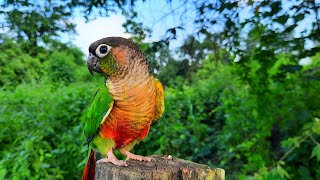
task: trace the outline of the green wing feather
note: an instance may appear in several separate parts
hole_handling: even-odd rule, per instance
[[[87,114],[87,115],[84,128],[84,133],[87,139],[88,145],[92,140],[96,134],[102,120],[105,115],[108,111],[110,112],[109,108],[112,108],[113,100],[114,99],[110,96],[108,88],[104,85],[97,90],[97,91],[94,99],[91,105]]]

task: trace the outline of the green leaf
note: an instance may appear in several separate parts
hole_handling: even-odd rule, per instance
[[[299,144],[299,139],[301,138],[297,137],[293,137],[295,138],[288,138],[288,139],[281,142],[281,146],[284,147],[289,148],[293,146],[297,146],[298,148]]]
[[[316,157],[319,162],[320,160],[320,145],[318,145],[314,147],[312,153],[312,154],[310,158]]]
[[[5,179],[5,174],[6,176],[7,170],[2,168],[1,168],[0,171],[0,179]]]
[[[312,131],[317,134],[320,135],[320,120],[317,118],[315,118],[315,120],[314,124],[312,128]]]
[[[286,170],[284,169],[279,165],[277,165],[277,172],[280,176],[280,177],[284,178],[285,177],[289,179],[290,179],[290,176]]]
[[[299,14],[293,17],[296,23],[297,22],[303,20],[305,18],[305,14]]]
[[[281,24],[285,24],[290,16],[286,14],[285,14],[281,16],[280,15],[277,19],[273,20]]]

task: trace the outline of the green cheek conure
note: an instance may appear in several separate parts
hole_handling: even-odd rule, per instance
[[[129,159],[144,161],[151,161],[151,158],[133,154],[129,152],[134,146],[134,145],[144,139],[148,134],[150,126],[154,123],[161,117],[164,110],[164,90],[159,80],[155,78],[149,73],[148,64],[143,52],[131,41],[127,39],[119,37],[108,37],[97,41],[91,44],[89,48],[89,57],[87,63],[88,68],[91,74],[95,72],[104,74],[107,78],[106,84],[100,87],[97,91],[94,99],[89,109],[84,127],[84,132],[91,150],[83,175],[82,179],[94,179],[95,169],[95,155],[94,151],[98,151],[106,157],[97,162],[108,162],[118,166],[127,166],[126,161],[119,160],[113,155],[113,150],[117,149]]]

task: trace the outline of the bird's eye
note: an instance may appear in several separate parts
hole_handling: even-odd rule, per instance
[[[100,53],[103,54],[107,53],[108,49],[107,46],[101,46],[100,49]]]
[[[101,58],[107,55],[111,48],[111,47],[105,44],[102,44],[97,47],[95,52],[97,53],[95,54]]]

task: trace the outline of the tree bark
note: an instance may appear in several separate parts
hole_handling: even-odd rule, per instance
[[[191,180],[196,179],[203,180],[201,179],[210,180],[225,180],[225,170],[218,168],[212,169],[208,166],[176,158],[172,158],[171,156],[155,155],[150,156],[153,158],[151,162],[142,162],[131,160],[128,161],[128,167],[121,167],[113,165],[109,163],[98,163],[96,167],[96,171],[95,178],[97,180]]]

